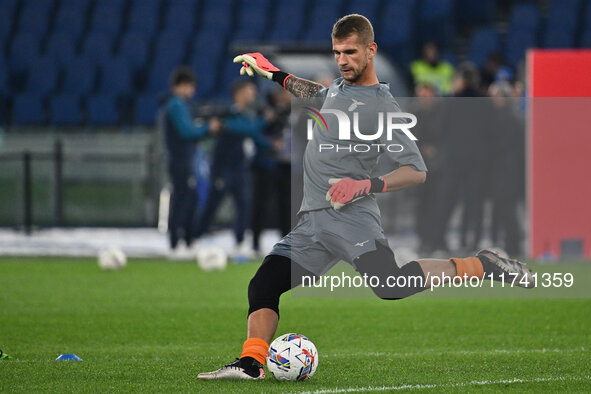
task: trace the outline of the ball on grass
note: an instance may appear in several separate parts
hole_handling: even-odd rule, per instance
[[[127,263],[127,259],[125,253],[120,249],[115,247],[111,247],[106,249],[101,250],[98,255],[98,264],[102,270],[117,270],[121,269],[125,267]]]

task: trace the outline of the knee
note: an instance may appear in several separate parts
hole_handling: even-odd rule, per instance
[[[256,274],[251,280],[248,287],[249,314],[263,308],[268,308],[273,310],[277,313],[279,313],[279,299],[281,294],[279,294],[273,290],[269,282],[265,283],[264,279],[260,275]]]
[[[279,314],[279,301],[281,294],[289,289],[290,279],[290,264],[289,259],[279,256],[267,256],[267,257],[255,275],[251,280],[248,287],[249,314],[257,310],[264,308],[269,308]]]

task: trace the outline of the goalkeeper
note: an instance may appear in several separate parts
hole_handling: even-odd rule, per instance
[[[345,150],[320,151],[320,144],[339,145],[337,116],[326,116],[326,128],[314,127],[313,138],[308,143],[304,156],[304,196],[297,223],[290,233],[274,246],[249,284],[248,293],[249,304],[247,337],[239,359],[215,371],[199,374],[197,379],[264,379],[263,369],[269,345],[275,334],[279,317],[279,301],[281,294],[301,284],[302,276],[321,276],[341,259],[349,263],[362,275],[377,276],[383,284],[387,277],[420,277],[422,281],[408,281],[409,287],[371,287],[377,297],[390,300],[408,297],[429,287],[434,276],[439,282],[454,277],[466,279],[491,275],[497,280],[501,274],[517,274],[517,281],[531,278],[531,272],[520,262],[503,258],[490,250],[482,250],[476,257],[443,259],[423,259],[398,267],[380,224],[380,213],[373,194],[401,190],[423,183],[426,178],[426,168],[415,143],[402,133],[394,132],[389,141],[404,147],[396,153],[373,150],[361,153]],[[244,54],[233,59],[242,65],[241,74],[260,75],[278,83],[298,98],[320,97],[323,101],[321,112],[335,114],[337,110],[347,114],[354,110],[359,119],[378,119],[378,112],[400,112],[398,105],[390,93],[388,85],[379,82],[374,69],[374,60],[377,50],[372,25],[365,17],[353,13],[337,21],[332,30],[332,44],[334,56],[342,77],[337,79],[327,88],[317,83],[299,78],[278,69],[259,53]],[[372,178],[370,174],[380,156],[386,154],[396,162],[396,169],[381,177]],[[367,127],[362,130],[375,130],[375,125]]]

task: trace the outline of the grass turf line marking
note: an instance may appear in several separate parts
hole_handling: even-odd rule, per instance
[[[322,356],[325,358],[339,358],[355,356],[360,356],[381,357],[385,356],[400,357],[410,357],[428,355],[438,356],[461,355],[484,355],[507,354],[526,354],[563,353],[589,352],[589,349],[582,348],[566,349],[551,349],[547,348],[537,349],[503,349],[481,350],[439,351],[441,352],[435,352],[427,350],[419,352],[396,353],[394,352],[370,352],[348,353],[341,353],[329,354]]]
[[[502,384],[529,383],[539,383],[559,381],[567,382],[572,381],[578,381],[591,380],[591,376],[585,376],[581,377],[575,377],[567,378],[563,377],[547,378],[522,379],[516,378],[510,379],[475,381],[445,384],[414,384],[416,385],[407,384],[396,386],[369,386],[365,387],[334,389],[324,389],[308,392],[304,392],[304,394],[322,394],[345,393],[355,392],[378,391],[391,391],[415,389],[415,390],[430,389],[436,389],[453,388],[473,386],[482,386]]]

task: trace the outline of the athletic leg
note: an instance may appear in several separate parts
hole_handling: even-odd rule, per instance
[[[247,338],[243,345],[243,349],[240,359],[213,372],[199,374],[198,379],[208,380],[217,379],[259,379],[264,378],[263,367],[270,342],[275,334],[279,317],[279,300],[281,295],[301,283],[302,275],[314,275],[286,257],[277,255],[268,255],[263,262],[250,282],[248,289],[249,307]]]
[[[423,259],[416,261],[411,261],[402,267],[398,267],[391,249],[378,241],[375,250],[364,254],[355,260],[356,269],[362,275],[379,277],[379,281],[372,289],[379,298],[391,300],[401,299],[415,294],[431,286],[434,278],[438,279],[435,283],[439,285],[456,277],[466,280],[475,277],[481,279],[490,274],[497,280],[503,274],[506,278],[510,275],[516,275],[520,286],[527,287],[521,284],[520,279],[526,277],[532,286],[531,273],[525,265],[515,260],[503,258],[494,252],[487,250],[480,251],[476,257],[441,259]],[[395,280],[396,286],[389,286],[388,277],[405,277],[402,281]]]

